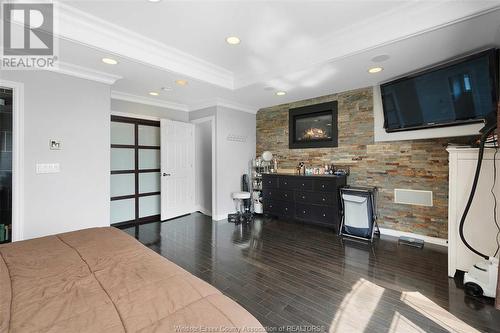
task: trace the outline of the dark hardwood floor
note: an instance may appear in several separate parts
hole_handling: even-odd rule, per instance
[[[376,240],[373,245],[339,238],[330,230],[262,217],[257,219],[251,225],[236,225],[223,221],[216,222],[201,214],[197,213],[174,220],[124,229],[152,249],[217,288],[247,309],[271,332],[288,331],[323,332],[500,332],[500,311],[495,309],[491,299],[475,299],[464,295],[459,279],[455,280],[447,277],[447,250],[427,243],[423,250],[399,244],[395,238],[387,237]]]

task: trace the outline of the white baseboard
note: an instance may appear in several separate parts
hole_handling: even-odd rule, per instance
[[[221,214],[213,216],[212,215],[212,219],[217,221],[221,221],[222,220],[227,219],[228,214]]]
[[[421,239],[428,243],[439,245],[447,247],[448,243],[447,239],[444,239],[440,238],[421,235],[413,233],[400,231],[391,229],[383,228],[379,228],[382,235],[392,236],[397,237],[404,236],[414,238]]]
[[[200,206],[195,206],[194,210],[200,212],[205,215],[210,216],[212,216],[212,214],[211,210],[205,208]]]

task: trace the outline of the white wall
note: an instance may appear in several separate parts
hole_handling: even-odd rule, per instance
[[[230,193],[241,190],[241,179],[242,175],[249,172],[250,159],[254,158],[256,149],[256,115],[249,113],[238,111],[223,107],[217,107],[217,167],[216,171],[217,175],[217,214],[212,217],[217,220],[227,218],[227,214],[235,211],[234,204]],[[228,141],[228,135],[246,136],[246,142]]]
[[[46,71],[2,71],[2,79],[24,83],[24,170],[22,174],[24,178],[24,227],[23,238],[26,239],[96,226],[109,226],[110,138],[110,91],[107,85]],[[35,163],[53,163],[60,163],[61,172],[56,174],[35,174]],[[62,141],[62,150],[49,150],[49,139],[57,139]]]
[[[138,117],[144,116],[157,118],[159,119],[163,118],[177,121],[189,122],[189,114],[188,112],[170,109],[157,106],[143,104],[115,99],[111,99],[111,108],[112,112],[126,113],[123,116]]]
[[[195,175],[196,179],[195,183],[196,193],[196,197],[195,204],[198,209],[205,214],[212,215],[212,123],[215,119],[203,122],[195,125]]]

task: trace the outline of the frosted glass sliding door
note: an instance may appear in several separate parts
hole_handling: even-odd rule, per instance
[[[127,224],[132,223],[136,224],[160,220],[160,209],[159,205],[160,191],[160,122],[125,117],[111,116],[111,224]]]
[[[12,162],[13,144],[12,140],[13,128],[13,91],[11,90],[0,87],[0,244],[10,242],[12,234]]]

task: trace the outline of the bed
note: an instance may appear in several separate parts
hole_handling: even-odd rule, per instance
[[[261,332],[265,331],[259,322],[243,308],[213,287],[141,244],[129,235],[114,227],[88,229],[8,244],[0,245],[0,332],[197,332],[244,331]]]

